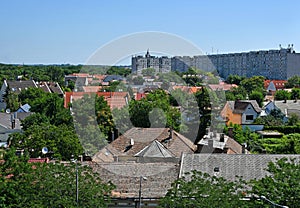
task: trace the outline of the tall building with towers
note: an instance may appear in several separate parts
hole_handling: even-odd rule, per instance
[[[132,59],[132,73],[135,74],[140,75],[142,74],[142,70],[148,68],[154,68],[156,73],[162,72],[160,73],[166,73],[171,71],[171,58],[170,58],[166,56],[159,57],[153,56],[150,55],[149,48],[146,53],[145,56],[133,56]]]

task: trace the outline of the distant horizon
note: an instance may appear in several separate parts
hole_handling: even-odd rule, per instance
[[[87,66],[120,66],[122,67],[131,66],[131,58],[129,58],[127,63],[125,62],[121,62],[120,64],[116,65],[95,64],[76,63],[24,63],[9,63],[1,62],[0,60],[0,64],[15,65],[67,65],[80,66],[78,65]],[[201,55],[220,55],[227,54],[242,53],[246,53],[254,51],[254,52],[259,51],[279,50],[280,50],[280,45],[282,49],[287,49],[288,47],[288,45],[285,46],[280,44],[278,46],[278,48],[261,49],[251,50],[244,50],[232,52],[224,53],[203,54]],[[151,52],[150,48],[149,51],[151,55],[154,54],[154,56],[160,56],[155,54],[157,53],[151,53]],[[195,56],[197,56],[200,54],[197,54],[193,55],[186,55],[191,57]],[[140,53],[136,55],[145,55],[142,53]],[[293,46],[295,52],[297,53],[296,49],[295,51],[295,46]],[[145,51],[146,54],[147,50],[147,48]],[[168,57],[172,57],[174,56],[170,56]],[[163,56],[162,54],[161,56]],[[179,56],[181,56],[180,54]]]

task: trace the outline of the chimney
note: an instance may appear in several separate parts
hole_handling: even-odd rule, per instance
[[[220,142],[224,142],[224,133],[221,133],[220,136]]]
[[[213,149],[213,139],[208,139],[208,147],[209,149]]]
[[[233,129],[233,127],[228,127],[228,136],[232,138],[234,138]]]
[[[15,127],[15,119],[13,114],[11,114],[11,128],[14,129]]]
[[[169,135],[170,140],[173,139],[173,130],[174,129],[170,128],[170,137]]]
[[[210,130],[209,126],[207,129],[206,127],[206,135],[208,135],[210,131]]]
[[[111,133],[111,140],[114,141],[115,139],[115,135],[113,130]]]
[[[244,143],[242,145],[242,154],[245,154],[246,153],[246,149],[247,145],[248,144]]]

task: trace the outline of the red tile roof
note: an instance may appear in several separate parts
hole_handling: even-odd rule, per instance
[[[219,84],[211,84],[207,85],[214,91],[219,90],[227,91],[231,89],[232,88],[234,88],[238,86],[235,84],[227,84],[223,82]]]
[[[28,161],[28,163],[49,163],[49,158],[30,158]]]
[[[147,94],[145,93],[138,93],[140,92],[136,93],[135,100],[141,100],[141,99],[146,97]]]
[[[201,87],[196,87],[182,86],[173,86],[173,90],[180,89],[185,92],[190,93],[190,94],[195,93],[203,88]]]
[[[285,88],[285,84],[288,82],[285,80],[265,80],[264,83],[264,88],[267,89],[271,81],[273,82],[277,90],[279,89],[283,89]]]
[[[127,103],[128,101],[126,100],[130,98],[130,95],[129,97],[128,92],[96,92],[97,95],[99,96],[103,96],[104,98],[107,102],[111,109],[120,108],[121,108],[128,104]],[[89,95],[95,94],[96,93],[94,92],[67,92],[65,93],[64,106],[66,108],[68,108],[69,104],[72,101],[80,99],[86,94]]]

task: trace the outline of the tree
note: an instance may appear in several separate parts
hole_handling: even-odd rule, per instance
[[[154,76],[156,71],[154,68],[147,68],[142,70],[142,74],[145,76]]]
[[[263,178],[259,180],[254,180],[251,182],[252,186],[252,193],[259,196],[265,196],[269,199],[278,204],[283,205],[290,207],[298,207],[300,199],[300,186],[299,182],[300,174],[300,164],[295,161],[296,160],[291,159],[290,162],[286,157],[277,161],[276,163],[272,162],[269,163],[267,170],[270,174],[270,175]],[[261,204],[265,202],[260,201],[260,202],[256,201],[257,204]]]
[[[170,106],[169,94],[168,96],[163,90],[160,89],[155,91],[148,94],[146,98],[138,101],[132,99],[129,104],[129,113],[131,122],[133,126],[138,127],[142,127],[147,128],[156,126],[161,128],[166,127],[172,128],[177,131],[181,130],[180,129],[181,121],[180,117],[181,117],[179,110]]]
[[[288,80],[285,86],[288,88],[300,87],[300,77],[296,75],[292,77],[288,79]]]
[[[176,180],[172,185],[171,189],[169,189],[165,197],[161,199],[160,204],[161,207],[171,207],[177,208],[186,207],[184,208],[193,207],[245,207],[244,201],[240,200],[243,196],[244,182],[241,180],[230,182],[222,178],[223,177],[210,176],[206,173],[202,173],[197,171],[192,171],[192,173],[185,176]]]
[[[300,122],[300,118],[299,118],[298,114],[294,113],[291,113],[288,119],[288,125],[292,126],[296,125]]]
[[[291,96],[289,92],[284,90],[277,90],[275,94],[275,100],[289,100]]]
[[[98,151],[106,144],[110,137],[111,133],[115,128],[110,108],[105,100],[103,96],[91,95],[84,95],[82,98],[77,100],[72,103],[72,110],[74,118],[74,125],[77,133],[86,153],[92,155]]]
[[[87,166],[82,166],[79,164],[69,163],[65,164],[59,163],[27,163],[28,157],[24,156],[17,157],[15,154],[15,149],[12,149],[4,154],[5,162],[0,167],[0,196],[5,196],[0,198],[0,207],[75,207],[107,207],[109,202],[111,190],[115,187],[111,184],[103,183],[98,174],[92,171],[92,169]],[[78,206],[76,202],[76,185],[75,181],[76,175],[76,168],[78,171],[78,191],[79,189]]]
[[[300,98],[300,89],[298,88],[293,88],[291,92],[291,98],[296,100]]]
[[[250,95],[249,94],[249,99],[252,100],[256,100],[259,106],[262,107],[263,105],[264,98],[263,94],[259,91],[252,91]]]
[[[69,160],[73,154],[74,155],[77,156],[83,153],[82,147],[80,143],[77,135],[74,129],[70,129],[69,127],[64,125],[56,126],[52,125],[48,123],[43,123],[36,125],[31,125],[29,129],[28,129],[23,133],[18,133],[12,134],[10,138],[11,142],[11,147],[22,149],[28,151],[29,155],[34,158],[41,157],[42,153],[41,151],[43,147],[47,147],[51,151],[52,157],[63,160]]]
[[[240,85],[240,82],[244,80],[245,78],[246,77],[242,77],[237,75],[231,75],[231,74],[227,77],[226,82],[229,84],[233,84]]]
[[[8,110],[9,108],[11,112],[15,112],[20,106],[20,102],[19,101],[18,96],[15,92],[9,91],[7,91],[6,95],[5,93],[5,98],[4,98],[7,105],[6,107]]]
[[[264,88],[264,77],[260,76],[254,76],[250,78],[247,78],[241,81],[241,86],[243,86],[249,95],[252,91],[256,90],[257,91],[263,92]]]
[[[135,86],[136,85],[142,85],[144,82],[144,80],[142,76],[137,76],[138,77],[134,77],[132,80]]]
[[[230,91],[225,92],[226,98],[226,99],[231,100],[245,100],[247,96],[247,92],[244,87],[240,86],[232,88],[231,87]]]

